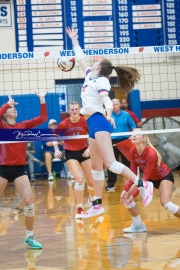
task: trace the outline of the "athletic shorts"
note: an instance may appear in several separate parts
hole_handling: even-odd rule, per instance
[[[82,155],[85,151],[87,148],[84,148],[86,149],[75,151],[65,150],[65,161],[71,160],[72,159],[76,160],[80,163],[84,161],[89,159],[91,157],[87,157],[87,158],[82,156]]]
[[[24,165],[9,166],[5,165],[0,165],[0,177],[2,177],[9,181],[7,182],[12,182],[17,178],[24,175],[27,175],[26,166]]]
[[[159,189],[159,187],[161,183],[161,181],[166,180],[170,181],[170,182],[174,183],[174,177],[172,173],[173,172],[169,172],[169,174],[164,177],[162,178],[164,179],[156,180],[149,179],[149,181],[153,183],[154,187],[154,188]]]
[[[95,139],[95,133],[98,132],[102,131],[106,131],[110,133],[112,132],[112,125],[101,113],[97,112],[92,115],[86,120],[87,122],[89,133],[89,137],[93,139]]]

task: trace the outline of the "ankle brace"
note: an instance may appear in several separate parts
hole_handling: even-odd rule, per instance
[[[98,205],[102,203],[102,199],[100,198],[99,198],[94,201],[93,202],[93,206]]]

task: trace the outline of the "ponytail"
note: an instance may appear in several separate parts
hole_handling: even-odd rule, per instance
[[[118,86],[122,88],[127,94],[134,88],[135,84],[137,84],[139,82],[140,78],[140,74],[138,70],[134,68],[130,67],[122,66],[117,66],[115,67],[113,66],[117,74],[118,82]]]
[[[138,83],[140,79],[140,75],[139,71],[135,68],[124,66],[116,66],[112,65],[110,61],[106,59],[104,59],[100,61],[101,69],[99,74],[107,78],[109,77],[113,70],[115,70],[117,74],[117,81],[118,85],[121,89],[121,90],[127,94],[134,88],[135,84],[137,84]]]
[[[147,135],[144,135],[145,141],[145,145],[148,145],[156,151],[158,157],[157,164],[159,167],[162,160],[162,158],[160,154],[152,144],[149,139]]]

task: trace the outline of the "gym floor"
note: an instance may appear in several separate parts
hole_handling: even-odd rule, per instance
[[[136,201],[143,221],[147,227],[147,233],[143,233],[127,234],[123,233],[123,228],[128,227],[131,223],[131,217],[123,205],[119,204],[119,198],[124,182],[123,178],[119,176],[115,192],[111,193],[103,192],[103,202],[106,212],[102,215],[77,222],[74,218],[76,210],[73,189],[73,181],[69,179],[61,178],[50,184],[46,179],[42,180],[38,180],[32,184],[36,212],[35,221],[35,237],[43,246],[43,250],[32,250],[23,245],[23,241],[25,233],[23,207],[13,184],[9,184],[0,199],[0,270],[4,269],[23,270],[59,270],[63,269],[74,270],[92,270],[103,269],[107,270],[124,269],[155,269],[159,270],[176,269],[180,269],[180,220],[169,213],[160,205],[158,191],[154,189],[154,196],[153,200],[149,206],[144,207],[139,196]],[[173,171],[175,179],[175,187],[172,201],[180,206],[180,171]],[[85,191],[84,203],[87,203],[87,191]]]

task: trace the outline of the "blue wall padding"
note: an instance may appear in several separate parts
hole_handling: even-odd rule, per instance
[[[140,121],[141,119],[141,108],[140,95],[140,91],[137,89],[129,93],[128,97],[129,109],[130,110],[134,112],[139,119]]]
[[[155,109],[159,109],[166,108],[164,109],[173,108],[180,108],[180,99],[171,99],[169,100],[161,100],[145,101],[141,101],[141,109],[144,110],[151,109],[149,110]]]

